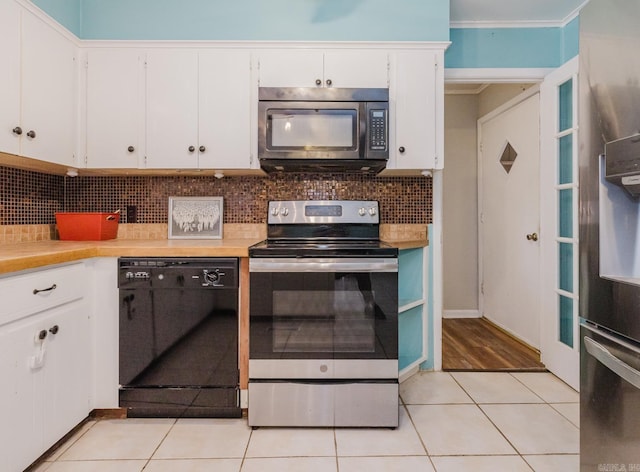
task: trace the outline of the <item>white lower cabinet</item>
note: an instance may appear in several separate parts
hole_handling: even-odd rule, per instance
[[[0,374],[3,380],[0,390],[0,404],[2,420],[0,424],[0,453],[3,471],[20,471],[28,466],[86,417],[89,412],[91,376],[90,307],[81,284],[77,289],[78,299],[59,302],[59,298],[51,297],[52,305],[42,310],[14,319],[0,327]],[[45,298],[54,294],[56,289],[47,292],[33,293],[33,290],[42,289],[42,281],[55,280],[55,285],[64,287],[69,282],[61,277],[69,275],[67,268],[55,268],[42,271],[44,275],[38,278],[39,272],[20,275],[0,279],[0,286],[17,281],[36,281],[31,293],[33,297]],[[75,268],[82,270],[82,264],[76,264]]]

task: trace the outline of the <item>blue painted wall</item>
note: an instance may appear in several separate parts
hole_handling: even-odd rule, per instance
[[[318,41],[453,41],[445,55],[445,67],[450,68],[556,68],[578,54],[579,20],[575,19],[562,28],[456,28],[449,30],[449,0],[305,0],[45,0],[32,0],[40,7],[81,39],[110,40],[283,40]]]
[[[37,0],[32,2],[47,13],[62,25],[77,36],[78,36],[82,26],[82,0]]]
[[[569,23],[563,28],[562,37],[563,41],[562,48],[562,58],[564,63],[578,55],[579,51],[579,17],[577,17]]]
[[[112,40],[288,40],[315,41],[447,41],[449,37],[449,0],[327,0],[114,0],[71,0],[75,3],[80,2],[80,21],[75,20],[66,0],[33,0],[81,39]]]
[[[527,28],[452,28],[450,32],[451,45],[445,53],[445,67],[450,68],[555,68],[561,65],[578,54],[579,21],[578,17],[563,27]]]

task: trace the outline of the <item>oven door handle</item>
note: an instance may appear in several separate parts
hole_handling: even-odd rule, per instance
[[[249,263],[249,268],[250,272],[398,272],[398,260],[395,258],[250,258]]]

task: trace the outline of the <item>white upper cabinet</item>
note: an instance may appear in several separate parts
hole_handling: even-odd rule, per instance
[[[137,50],[119,49],[95,49],[88,52],[87,63],[87,94],[86,137],[86,165],[90,168],[137,168],[144,153],[144,53]]]
[[[22,13],[22,71],[21,116],[19,122],[23,131],[20,154],[26,156],[66,165],[75,165],[77,100],[77,69],[75,45],[61,34],[24,9]]]
[[[0,33],[2,37],[0,44],[0,56],[3,62],[0,73],[0,151],[15,154],[19,154],[21,135],[17,134],[20,124],[20,9],[15,1],[5,0],[0,0]]]
[[[253,129],[257,115],[257,103],[252,92],[254,88],[251,78],[251,55],[249,50],[208,50],[199,53],[199,144],[206,149],[200,153],[199,167],[205,169],[249,169],[253,161],[257,162],[253,151],[257,136]]]
[[[408,50],[394,52],[392,59],[392,77],[390,91],[390,113],[392,118],[390,124],[390,154],[387,170],[426,170],[443,168],[444,139],[444,93],[443,50]]]
[[[151,50],[147,54],[146,125],[146,168],[205,169],[249,169],[251,164],[251,120],[250,53],[240,50]]]
[[[198,52],[194,50],[152,50],[147,54],[146,125],[146,168],[167,168],[190,169],[198,168]]]
[[[389,63],[387,50],[357,49],[322,50],[312,49],[268,49],[258,51],[259,61],[259,87],[303,87],[307,88],[322,87],[353,88],[385,88],[389,86]]]

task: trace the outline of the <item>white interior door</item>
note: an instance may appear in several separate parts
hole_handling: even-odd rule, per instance
[[[479,224],[481,312],[485,317],[533,347],[538,348],[540,343],[539,328],[539,155],[539,92],[533,87],[479,121],[478,132],[480,146],[479,153],[479,200],[480,220]]]

